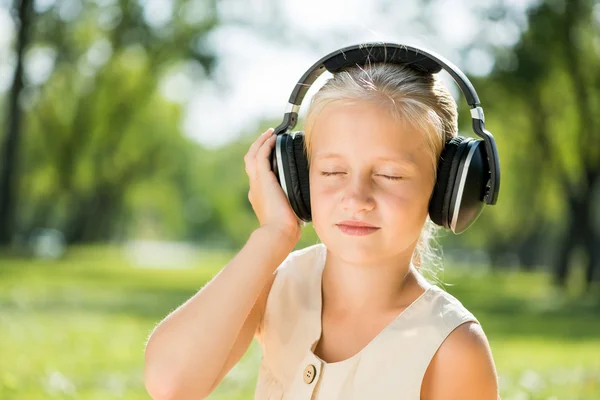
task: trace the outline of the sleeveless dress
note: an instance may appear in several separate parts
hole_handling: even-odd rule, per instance
[[[279,267],[267,300],[264,317],[260,323],[255,336],[262,349],[262,358],[255,393],[255,400],[323,400],[386,399],[419,400],[422,381],[430,361],[447,336],[458,326],[469,321],[480,322],[457,299],[437,286],[432,285],[402,312],[357,354],[340,362],[326,363],[313,353],[321,334],[321,279],[326,257],[326,247],[322,242],[290,253]]]

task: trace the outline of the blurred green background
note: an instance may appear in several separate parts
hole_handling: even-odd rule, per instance
[[[599,399],[600,395],[600,4],[599,0],[465,1],[312,1],[54,0],[0,0],[0,399],[150,399],[143,386],[143,354],[146,339],[157,323],[194,293],[232,258],[258,224],[247,198],[248,184],[242,156],[259,133],[280,123],[292,86],[314,61],[339,47],[366,41],[386,41],[424,46],[449,58],[469,75],[479,94],[486,113],[486,125],[497,140],[502,168],[502,182],[498,205],[487,208],[473,227],[460,236],[441,234],[445,263],[436,276],[481,320],[497,363],[502,399]],[[254,342],[246,355],[222,382],[212,399],[251,399],[261,353]],[[445,78],[459,102],[461,134],[471,136],[468,107],[453,83]],[[296,248],[315,244],[318,239],[309,224]],[[325,73],[309,92],[309,98],[327,77]]]

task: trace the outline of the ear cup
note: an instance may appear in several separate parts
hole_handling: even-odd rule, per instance
[[[299,188],[301,195],[297,201],[302,204],[304,216],[302,219],[308,222],[312,219],[311,211],[310,196],[309,173],[309,167],[304,144],[304,132],[300,131],[293,136],[293,141],[296,167],[297,171]]]
[[[460,158],[464,150],[464,146],[460,145],[469,138],[458,136],[448,141],[442,151],[438,164],[436,183],[429,204],[429,212],[431,220],[438,225],[449,229],[448,215],[450,199],[455,180],[454,178],[460,162]]]
[[[485,148],[482,144],[482,140],[470,140],[466,145],[457,170],[448,213],[448,222],[452,231],[457,234],[461,233],[467,229],[479,216],[483,210],[485,204],[483,200],[486,192],[486,188],[490,175]]]
[[[284,192],[294,213],[299,217],[298,207],[293,194],[291,174],[296,172],[290,172],[295,170],[293,151],[288,151],[292,139],[290,135],[286,133],[276,135],[277,137],[275,147],[272,153],[272,169],[277,177],[278,181]],[[291,163],[293,168],[289,168]]]
[[[300,178],[298,171],[298,164],[296,160],[296,154],[293,136],[288,134],[284,144],[284,152],[286,155],[287,163],[284,163],[285,170],[289,173],[288,190],[288,197],[291,205],[294,211],[299,218],[305,221],[309,218],[309,213],[304,204],[301,189]],[[300,163],[302,163],[302,159],[300,159]]]

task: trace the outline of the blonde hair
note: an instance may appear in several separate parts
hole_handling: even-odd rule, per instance
[[[351,104],[365,101],[377,104],[387,110],[395,121],[414,127],[418,131],[426,133],[424,138],[429,149],[434,172],[434,180],[437,175],[438,160],[445,143],[457,135],[457,105],[448,89],[444,86],[438,76],[403,65],[387,63],[369,63],[364,66],[355,65],[335,73],[312,98],[304,124],[306,155],[310,166],[312,150],[312,132],[316,119],[326,106],[333,103],[342,104]],[[427,259],[429,264],[442,258],[436,255],[431,243],[435,238],[437,227],[428,216],[422,230],[412,258],[413,264],[420,272]],[[435,272],[430,271],[435,279]]]

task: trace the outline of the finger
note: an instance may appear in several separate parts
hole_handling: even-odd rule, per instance
[[[267,131],[263,132],[255,142],[251,145],[249,150],[244,157],[245,166],[245,170],[250,179],[254,179],[255,170],[256,168],[255,164],[256,160],[256,153],[260,147],[271,135],[274,130],[273,128],[269,128]]]
[[[264,132],[253,142],[248,151],[246,155],[247,159],[252,159],[256,157],[256,153],[265,141],[270,137],[274,130],[273,128],[269,128],[268,130]]]
[[[256,168],[266,171],[271,170],[270,155],[274,147],[275,147],[277,135],[273,135],[267,139],[257,152],[256,159],[257,164]]]

